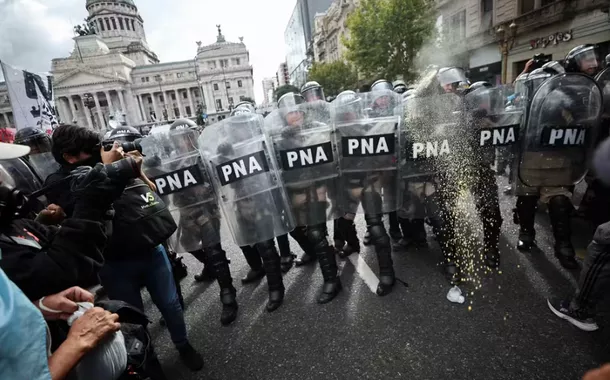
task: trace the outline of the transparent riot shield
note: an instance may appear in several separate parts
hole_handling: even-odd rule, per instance
[[[496,151],[502,153],[512,151],[518,140],[523,114],[523,109],[515,105],[507,106],[506,87],[480,88],[468,93],[464,98],[466,112],[471,128],[466,128],[471,135],[471,145],[474,155],[473,159],[485,165],[493,165],[496,159]]]
[[[51,152],[44,152],[46,153],[31,154],[25,158],[35,172],[44,184],[47,177],[55,172],[60,169],[60,165],[56,162]]]
[[[402,119],[402,99],[393,92],[378,91],[374,93],[361,94],[346,100],[340,99],[332,104],[332,115],[335,132],[335,141],[339,158],[339,169],[340,175],[337,196],[338,208],[344,213],[355,213],[360,210],[367,214],[378,214],[391,212],[398,209],[401,180],[400,169],[400,134]],[[362,203],[362,208],[357,207]]]
[[[158,133],[145,137],[141,142],[143,152],[146,157],[143,166],[144,173],[156,184],[157,191],[167,206],[178,226],[177,230],[168,243],[178,252],[193,252],[220,243],[220,214],[212,184],[201,159],[197,147],[197,131],[183,129]]]
[[[302,226],[319,224],[337,218],[337,209],[334,203],[337,189],[338,170],[336,148],[333,144],[333,131],[330,119],[329,103],[320,101],[296,105],[290,108],[282,108],[273,112],[265,118],[265,131],[273,147],[273,151],[277,161],[279,174],[284,185],[295,221],[297,226]]]
[[[603,119],[610,119],[610,68],[606,68],[601,72],[597,75],[596,80],[602,90],[603,99],[604,105],[603,103],[604,110]]]
[[[579,74],[568,73],[555,76],[544,82],[533,96],[521,145],[518,173],[520,179],[525,185],[535,187],[548,187],[571,186],[581,181],[586,174],[599,129],[602,112],[602,91],[594,80],[587,76]]]
[[[402,192],[399,215],[410,218],[424,218],[427,214],[425,205],[426,199],[432,196],[436,191],[439,176],[462,169],[465,157],[460,157],[461,153],[469,152],[463,128],[464,119],[463,110],[463,104],[460,98],[454,94],[444,94],[444,95],[410,98],[405,107],[405,120],[402,130],[401,146],[402,158],[401,162]]]
[[[225,219],[237,245],[242,246],[266,241],[294,230],[294,221],[287,198],[277,171],[277,166],[263,130],[264,119],[260,114],[240,114],[205,128],[199,140],[200,150],[213,181]]]
[[[27,163],[27,159],[24,157],[22,158],[7,160],[0,160],[0,183],[4,183],[11,187],[19,190],[25,194],[30,194],[41,189],[43,184]],[[30,199],[30,208],[33,212],[37,213],[44,209],[47,204],[47,198],[41,195],[38,199]],[[31,217],[35,218],[35,214]]]

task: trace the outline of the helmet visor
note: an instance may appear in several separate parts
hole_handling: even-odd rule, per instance
[[[306,102],[311,102],[321,100],[325,100],[324,95],[323,89],[320,87],[312,87],[312,88],[305,90],[302,94],[302,95],[305,99]]]
[[[585,49],[574,57],[581,72],[590,75],[595,75],[601,70],[602,66],[600,56],[596,49],[592,46]]]
[[[464,82],[464,83],[468,83],[468,79],[466,77],[464,70],[460,68],[449,68],[438,73],[438,79],[441,86],[445,86],[449,84]]]

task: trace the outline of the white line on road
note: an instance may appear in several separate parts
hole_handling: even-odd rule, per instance
[[[355,267],[356,271],[373,293],[376,293],[377,288],[379,283],[379,279],[377,277],[371,269],[366,263],[360,254],[353,254],[347,257]]]

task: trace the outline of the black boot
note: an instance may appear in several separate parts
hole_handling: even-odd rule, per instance
[[[410,221],[412,230],[411,234],[413,245],[416,247],[427,247],[427,234],[425,228],[425,223],[424,219],[414,219]]]
[[[295,265],[298,267],[306,265],[313,263],[316,259],[316,254],[307,236],[307,231],[306,227],[296,227],[290,234],[300,246],[304,253],[301,257],[295,260]]]
[[[578,268],[578,264],[575,258],[575,252],[571,242],[571,232],[570,217],[573,207],[570,199],[563,195],[559,195],[550,199],[548,205],[549,214],[551,221],[555,243],[554,247],[555,255],[563,267],[567,269],[574,269]]]
[[[338,226],[341,231],[341,236],[343,236],[346,242],[343,247],[338,253],[341,258],[345,258],[349,256],[354,253],[360,253],[360,246],[355,227],[353,220],[342,218],[339,219],[334,222],[338,222]]]
[[[296,256],[290,250],[290,245],[287,234],[276,237],[278,245],[281,259],[281,269],[282,273],[287,273],[292,267],[294,263]]]
[[[210,282],[214,281],[215,277],[207,256],[203,250],[198,250],[196,251],[190,252],[193,256],[203,263],[203,267],[202,271],[194,276],[195,282]]]
[[[403,238],[403,234],[402,234],[396,211],[389,213],[389,234],[392,239],[392,240],[397,242]]]
[[[521,251],[529,251],[535,246],[535,217],[538,199],[538,196],[519,196],[517,200],[515,212],[515,220],[520,226],[518,246],[516,247]]]
[[[381,214],[377,215],[371,215],[365,214],[365,218],[367,223],[367,228],[370,233],[373,244],[374,244],[379,266],[379,281],[380,281],[376,290],[376,294],[380,296],[385,296],[391,292],[395,283],[395,276],[393,266],[392,254],[390,237],[384,227]]]
[[[282,277],[280,256],[277,251],[273,240],[269,240],[269,241],[256,244],[256,246],[263,260],[263,264],[267,279],[269,295],[269,299],[265,309],[269,312],[272,312],[279,308],[283,302],[284,296],[284,287]]]
[[[242,284],[246,284],[251,283],[257,281],[265,276],[265,272],[263,268],[262,261],[259,253],[255,247],[249,246],[240,247],[248,264],[250,267],[250,269],[244,278],[241,279]]]
[[[426,199],[426,203],[427,213],[429,217],[429,222],[438,241],[444,258],[444,274],[449,283],[453,286],[457,285],[462,282],[461,271],[456,259],[456,252],[454,228],[450,214],[442,202],[440,197],[435,194]]]
[[[497,269],[500,264],[499,239],[501,231],[502,219],[499,207],[499,204],[492,201],[481,210],[481,216],[484,232],[484,259],[487,266],[492,269]]]
[[[363,245],[368,246],[372,244],[371,239],[371,237],[369,231],[367,230],[363,238]]]
[[[229,262],[226,257],[226,253],[222,248],[220,244],[218,244],[205,250],[208,257],[209,262],[213,269],[217,279],[220,289],[220,299],[223,306],[221,316],[221,325],[228,325],[236,319],[238,307],[236,299],[236,291],[232,284],[232,279],[229,266]]]
[[[335,219],[333,222],[333,236],[334,246],[335,252],[339,254],[340,256],[340,253],[343,249],[345,245],[345,239],[343,235],[340,221],[344,219],[342,216],[341,218]]]
[[[316,301],[322,304],[328,303],[336,297],[342,288],[340,280],[337,274],[338,270],[334,253],[327,240],[326,224],[317,224],[319,225],[309,226],[307,230],[307,235],[316,254],[323,277],[324,281],[322,292]]]

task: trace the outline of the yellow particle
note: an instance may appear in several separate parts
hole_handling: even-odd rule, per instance
[[[472,307],[470,304],[468,307],[468,311],[472,311]]]

